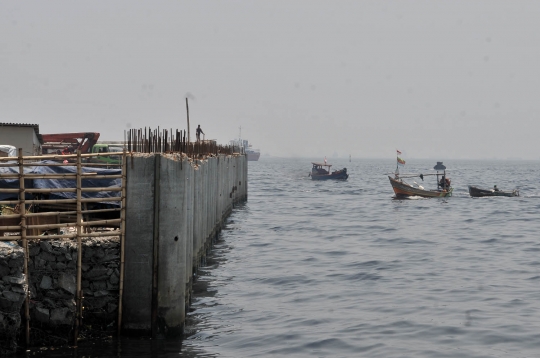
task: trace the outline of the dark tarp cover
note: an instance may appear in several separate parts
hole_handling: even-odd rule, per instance
[[[55,188],[76,188],[76,179],[25,179],[25,188],[34,188],[38,189]],[[73,166],[27,166],[23,168],[25,174],[76,174],[77,167]],[[116,178],[92,179],[91,176],[82,178],[82,188],[103,187],[121,187],[121,179]],[[19,188],[19,179],[3,179],[0,177],[0,200],[18,200],[18,194],[14,193],[2,193],[1,188]],[[94,173],[97,175],[121,175],[121,169],[106,169],[90,167],[82,167],[83,173]],[[103,192],[82,192],[82,198],[103,198],[120,197],[120,192]],[[76,192],[57,192],[49,194],[49,199],[76,199]],[[0,174],[19,174],[19,169],[17,165],[13,167],[0,167]],[[120,201],[106,201],[105,199],[103,203],[115,206],[120,206]],[[32,199],[32,194],[27,194],[26,199]],[[59,163],[51,161],[42,161],[41,163]]]

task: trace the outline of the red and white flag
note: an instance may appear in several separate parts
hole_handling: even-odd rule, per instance
[[[402,154],[402,152],[396,149],[397,153],[398,154]]]

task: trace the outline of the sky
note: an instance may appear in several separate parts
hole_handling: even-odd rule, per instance
[[[481,0],[473,1],[296,0],[158,1],[15,1],[0,1],[0,122],[38,123],[41,133],[100,132],[102,140],[122,140],[127,128],[186,128],[185,97],[189,98],[192,139],[196,125],[200,124],[207,138],[226,144],[240,135],[267,157],[314,157],[393,158],[398,148],[406,158],[469,159],[540,159],[535,147],[540,129],[540,21],[540,1]]]

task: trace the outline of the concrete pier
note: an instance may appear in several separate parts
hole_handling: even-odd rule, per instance
[[[173,336],[182,333],[187,308],[189,304],[193,273],[204,258],[211,243],[221,229],[225,218],[229,215],[235,202],[247,200],[247,160],[245,155],[219,155],[192,160],[181,154],[135,154],[127,160],[126,222],[125,259],[125,276],[123,298],[123,329],[158,336]]]

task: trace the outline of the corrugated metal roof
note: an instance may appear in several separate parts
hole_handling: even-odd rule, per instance
[[[39,128],[39,126],[38,124],[34,124],[18,123],[1,123],[0,121],[0,126],[9,126],[26,127],[35,127]]]

